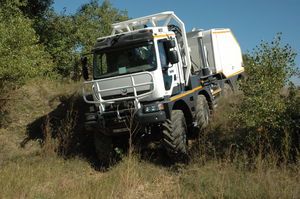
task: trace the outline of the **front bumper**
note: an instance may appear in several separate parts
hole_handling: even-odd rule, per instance
[[[145,113],[141,110],[139,110],[136,114],[136,120],[140,123],[145,125],[148,124],[160,123],[165,121],[166,120],[166,116],[165,111],[160,111],[148,113]]]
[[[87,130],[92,130],[101,131],[105,134],[110,135],[118,134],[124,132],[129,131],[129,126],[136,125],[146,126],[154,124],[158,124],[163,122],[167,119],[165,110],[157,110],[153,112],[146,112],[143,106],[142,108],[135,112],[134,109],[128,110],[112,111],[100,114],[100,112],[96,113],[90,113],[86,114],[86,119],[85,126]]]

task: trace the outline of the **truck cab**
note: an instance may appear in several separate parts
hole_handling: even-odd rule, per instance
[[[184,83],[181,59],[178,55],[178,48],[174,33],[169,31],[164,27],[161,28],[148,28],[128,33],[120,34],[110,37],[102,38],[98,40],[94,50],[93,71],[93,80],[96,80],[101,92],[96,96],[105,100],[114,99],[114,101],[127,97],[135,97],[136,102],[160,100],[179,91],[177,87]]]
[[[124,117],[129,114],[128,110],[136,111],[136,119],[141,123],[159,123],[165,121],[167,117],[165,110],[165,102],[175,95],[180,93],[185,90],[184,63],[184,57],[181,52],[183,51],[179,45],[175,33],[167,26],[160,26],[148,27],[144,24],[154,17],[149,16],[138,20],[136,18],[133,22],[139,21],[145,27],[135,30],[133,28],[123,32],[124,25],[113,24],[114,31],[118,31],[118,35],[113,32],[112,36],[98,38],[93,52],[93,64],[92,69],[93,77],[91,81],[85,81],[83,89],[83,94],[84,100],[88,103],[95,104],[98,113],[98,117],[102,122],[102,127],[106,128],[107,124],[118,123],[124,123]],[[128,130],[124,125],[114,125],[109,131],[117,133]],[[155,15],[156,20],[167,19],[171,13],[167,12]],[[129,19],[126,23],[125,29],[132,25]],[[110,120],[107,118],[119,118]]]

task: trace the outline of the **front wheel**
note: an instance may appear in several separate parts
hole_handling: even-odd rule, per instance
[[[183,111],[181,110],[173,110],[171,113],[171,118],[165,121],[162,126],[163,126],[162,132],[163,134],[163,144],[169,157],[173,160],[176,161],[182,161],[186,162],[187,160],[187,153],[188,149],[187,144],[187,127]]]
[[[101,132],[97,131],[95,132],[94,133],[94,144],[97,156],[99,161],[100,161],[100,165],[105,167],[109,166],[113,153],[113,148],[112,137],[106,135]]]

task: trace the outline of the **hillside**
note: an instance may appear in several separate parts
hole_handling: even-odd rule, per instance
[[[78,90],[81,83],[58,82],[51,80],[34,80],[14,92],[13,99],[8,105],[9,111],[8,122],[0,128],[0,198],[297,198],[300,194],[300,167],[298,163],[286,165],[280,162],[275,153],[264,158],[256,157],[251,164],[246,154],[230,151],[230,147],[223,156],[211,152],[218,151],[216,143],[225,142],[220,133],[215,130],[222,117],[217,118],[212,122],[211,133],[206,134],[200,143],[196,144],[198,149],[191,154],[192,160],[189,165],[168,165],[164,164],[158,152],[154,152],[151,157],[141,159],[137,152],[131,155],[123,154],[123,158],[105,171],[99,170],[90,137],[82,128],[80,123],[83,106]],[[220,105],[221,110],[230,110],[225,103]],[[60,136],[55,135],[51,138],[48,134],[58,132]]]

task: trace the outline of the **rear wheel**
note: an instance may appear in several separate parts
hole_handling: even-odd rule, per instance
[[[205,129],[208,126],[209,122],[210,112],[208,103],[205,96],[203,95],[198,95],[197,99],[196,112],[196,120],[198,128],[201,130]]]
[[[223,94],[224,96],[228,96],[232,94],[233,92],[233,90],[229,83],[225,83],[223,90]]]
[[[182,161],[186,162],[187,160],[187,127],[183,111],[179,110],[173,110],[171,113],[171,118],[167,120],[163,123],[163,131],[162,129],[163,137],[163,144],[166,150],[168,155],[172,160],[177,161]]]

